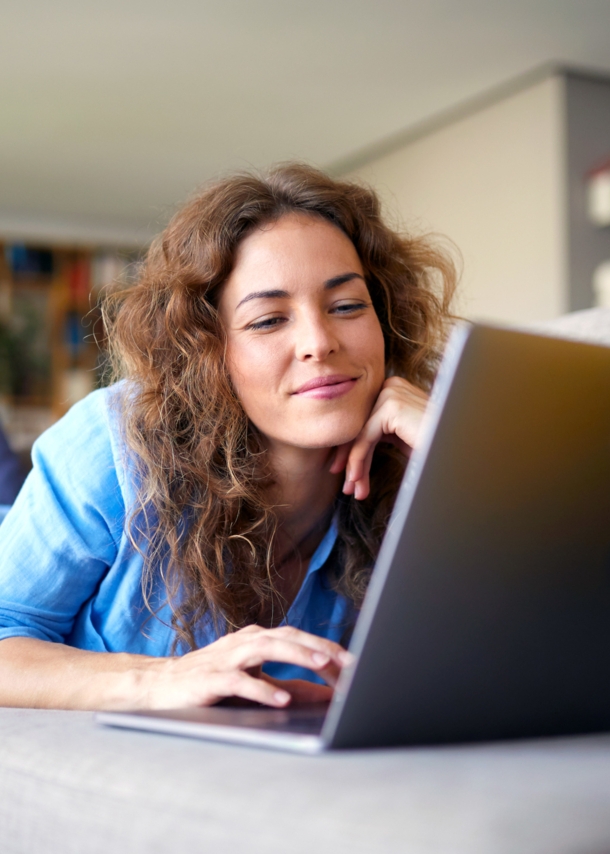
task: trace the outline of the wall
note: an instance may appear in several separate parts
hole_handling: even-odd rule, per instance
[[[437,232],[448,236],[458,245],[463,257],[463,277],[457,311],[471,318],[510,322],[536,321],[552,318],[568,310],[564,210],[564,78],[558,74],[547,75],[536,82],[406,142],[392,152],[374,158],[350,171],[349,177],[367,181],[379,191],[389,217],[412,230]]]

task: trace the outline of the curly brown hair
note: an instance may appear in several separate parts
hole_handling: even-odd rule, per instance
[[[305,164],[282,164],[263,174],[239,173],[209,184],[178,211],[162,234],[152,243],[135,286],[108,297],[104,309],[114,379],[126,378],[128,392],[121,395],[121,421],[126,445],[136,466],[137,498],[126,525],[133,545],[144,554],[143,589],[146,603],[159,578],[166,587],[177,644],[194,649],[196,626],[207,614],[231,631],[258,620],[274,603],[274,541],[278,522],[269,497],[271,478],[261,437],[249,421],[229,379],[225,363],[225,340],[217,309],[220,289],[232,270],[240,241],[254,229],[294,211],[323,218],[342,230],[355,245],[384,335],[387,375],[398,375],[426,390],[431,384],[446,331],[456,275],[451,257],[426,238],[404,236],[393,231],[382,221],[379,201],[372,189],[333,178]],[[331,583],[358,607],[363,597],[403,472],[405,459],[392,447],[378,446],[373,461],[370,496],[363,502],[342,495],[337,498],[338,537]]]

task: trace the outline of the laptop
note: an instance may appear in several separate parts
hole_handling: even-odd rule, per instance
[[[102,724],[312,753],[333,749],[425,744],[555,735],[610,730],[610,348],[483,325],[459,324],[450,338],[426,415],[422,441],[409,462],[349,647],[356,660],[342,674],[329,707],[298,706],[281,709],[220,706],[179,710],[97,714]]]

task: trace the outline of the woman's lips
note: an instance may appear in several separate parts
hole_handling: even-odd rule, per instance
[[[333,376],[318,377],[306,383],[295,391],[293,395],[305,396],[309,398],[320,399],[330,399],[338,397],[346,393],[352,389],[356,383],[358,378],[351,377],[346,375],[331,375]]]

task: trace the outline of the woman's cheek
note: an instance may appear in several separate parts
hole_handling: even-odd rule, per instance
[[[248,416],[256,423],[264,413],[270,413],[275,409],[274,400],[274,391],[278,386],[278,376],[282,371],[277,369],[280,365],[280,355],[274,346],[263,346],[233,347],[228,350],[227,359],[230,376],[238,396]]]

